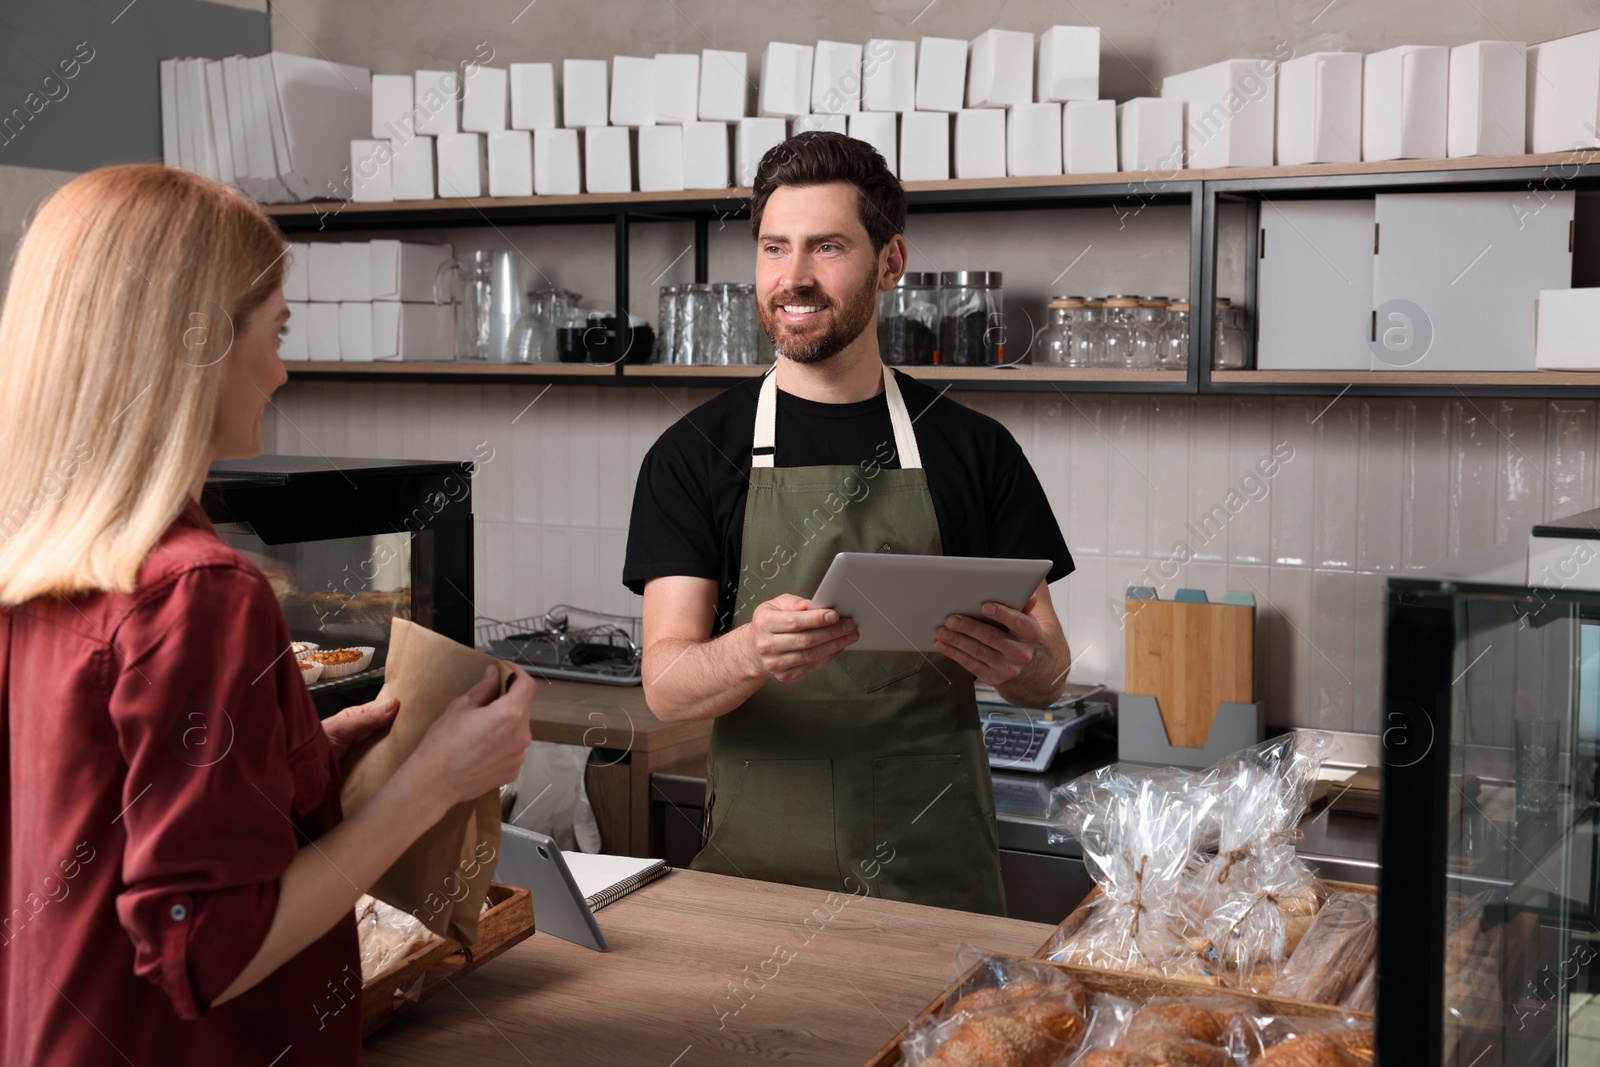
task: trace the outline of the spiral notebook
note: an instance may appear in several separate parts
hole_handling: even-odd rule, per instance
[[[662,860],[563,851],[561,855],[591,910],[596,911],[660,876],[668,870],[667,864]]]

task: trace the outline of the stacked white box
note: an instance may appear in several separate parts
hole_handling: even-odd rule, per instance
[[[392,172],[392,150],[389,140],[354,140],[350,141],[351,199],[355,202],[386,202],[395,200]]]
[[[652,125],[656,122],[655,87],[655,62],[653,58],[617,56],[612,59],[612,85],[610,109],[610,123],[617,126],[634,127]]]
[[[303,242],[288,242],[288,251],[285,256],[284,278],[282,288],[285,302],[305,302],[309,301],[308,271],[310,252],[310,244]]]
[[[369,262],[370,278],[370,298],[375,301],[433,302],[436,294],[435,284],[440,268],[453,258],[451,245],[387,239],[377,239],[370,242]]]
[[[293,361],[305,361],[309,359],[308,336],[309,303],[301,301],[286,301],[290,316],[284,326],[278,353],[280,359],[286,362]]]
[[[414,133],[412,113],[415,106],[414,80],[411,75],[388,75],[374,74],[371,81],[372,93],[372,114],[371,135],[375,138],[390,138]]]
[[[1099,99],[1099,70],[1100,32],[1097,27],[1066,26],[1058,25],[1052,27],[1040,36],[1038,53],[1037,100],[1043,102],[1094,101]]]
[[[1062,105],[1053,102],[1016,105],[1007,112],[1006,133],[1006,172],[1013,176],[1060,175],[1063,171],[1063,126]]]
[[[1265,60],[1233,59],[1163,78],[1161,98],[1182,101],[1185,115],[1184,132],[1185,166],[1194,168],[1261,167],[1273,165],[1276,130],[1275,113],[1275,64]]]
[[[1175,99],[1139,97],[1117,105],[1119,164],[1122,171],[1171,171],[1183,167],[1183,102]]]
[[[509,69],[509,90],[512,128],[524,130],[557,128],[557,97],[553,64],[545,62],[534,63],[512,63]]]
[[[644,191],[666,191],[685,189],[684,138],[682,125],[663,124],[641,127],[638,132],[638,154],[639,190]]]
[[[304,329],[308,358],[314,361],[340,361],[340,304],[336,302],[313,302],[305,305]]]
[[[1294,57],[1278,66],[1276,156],[1278,165],[1359,162],[1361,150],[1363,55],[1355,52],[1320,52]]]
[[[862,87],[861,108],[866,111],[901,112],[913,110],[916,106],[916,44],[910,40],[872,39],[866,43],[862,58]]]
[[[443,198],[485,196],[487,171],[485,136],[474,132],[439,136],[436,140],[438,194]]]
[[[1035,36],[1029,32],[989,29],[971,42],[966,105],[970,108],[1007,107],[1033,101]]]
[[[1600,336],[1600,288],[1541,290],[1538,298],[1535,364],[1538,369],[1559,370],[1600,370],[1600,345],[1595,344],[1595,338]]]
[[[955,113],[966,106],[966,80],[969,47],[966,40],[932,37],[922,37],[920,43],[917,71],[916,110]]]
[[[463,94],[461,123],[463,131],[490,133],[508,128],[508,73],[506,69],[473,65],[467,69]]]
[[[381,361],[450,361],[453,357],[453,307],[446,305],[381,301],[370,305],[372,358]]]
[[[741,187],[751,187],[761,160],[767,151],[784,141],[787,133],[787,123],[780,117],[754,117],[740,120],[736,127],[735,140],[735,156],[736,184]]]
[[[1449,49],[1441,46],[1412,46],[1407,45],[1365,56],[1363,78],[1362,159],[1370,162],[1409,158],[1444,158],[1447,146],[1447,111],[1449,91]]]
[[[1071,101],[1064,105],[1062,119],[1063,172],[1067,174],[1100,173],[1115,172],[1118,168],[1116,103],[1111,100]]]
[[[954,148],[954,176],[958,179],[1004,177],[1006,173],[1006,112],[996,108],[962,109],[956,114]]]
[[[735,122],[747,116],[748,89],[747,54],[743,52],[706,49],[701,52],[699,118],[703,121]]]
[[[309,243],[309,255],[307,259],[307,295],[310,302],[337,302],[342,299],[341,273],[343,269],[343,258],[342,243],[334,241],[319,241]]]
[[[721,189],[730,186],[730,136],[728,123],[701,121],[685,123],[682,128],[684,177],[684,187],[688,189]]]
[[[415,129],[417,133],[434,136],[459,132],[459,109],[462,87],[460,75],[456,71],[420,70],[415,73],[414,83]]]
[[[1583,148],[1600,147],[1600,42],[1600,30],[1591,30],[1529,46],[1527,50],[1527,151],[1535,153],[1563,152]]]
[[[584,130],[584,178],[586,191],[590,193],[620,193],[633,191],[632,155],[630,129],[620,126],[594,126]]]
[[[534,131],[534,187],[536,195],[574,195],[582,192],[578,130],[565,128],[539,129]]]
[[[346,302],[366,302],[372,300],[371,241],[348,241],[340,243],[338,288],[340,300]]]
[[[488,190],[490,196],[533,196],[532,132],[524,130],[499,130],[487,134]]]
[[[818,114],[846,115],[860,110],[863,49],[862,45],[824,40],[815,45],[810,110]]]
[[[338,306],[339,359],[343,362],[371,362],[373,358],[373,327],[372,306],[371,302],[341,302]]]
[[[433,199],[436,195],[435,176],[435,139],[427,136],[415,136],[391,141],[393,155],[392,164],[392,176],[395,200]]]
[[[1447,150],[1450,157],[1517,155],[1525,151],[1527,114],[1526,95],[1529,76],[1525,44],[1506,41],[1480,41],[1451,49],[1447,117]]]
[[[1370,199],[1296,201],[1276,197],[1260,211],[1261,236],[1256,307],[1258,333],[1256,363],[1259,369],[1371,370],[1374,361],[1369,341],[1373,285],[1374,202]]]
[[[902,115],[898,175],[902,181],[946,180],[950,177],[951,142],[950,137],[951,115],[941,111],[913,111]]]
[[[897,130],[898,115],[892,111],[863,111],[849,116],[848,136],[869,143],[882,155],[891,173],[898,173]]]
[[[609,119],[606,60],[565,59],[562,68],[562,100],[563,126],[574,129],[605,125]]]
[[[790,123],[791,135],[797,135],[804,132],[817,131],[825,131],[846,134],[848,127],[847,116],[840,114],[809,114],[795,117]]]
[[[812,46],[772,42],[767,45],[763,55],[758,104],[758,115],[765,117],[793,117],[808,113],[810,106],[814,50]]]
[[[655,121],[659,123],[681,124],[697,120],[700,90],[700,56],[695,54],[673,54],[659,53],[654,56],[654,87]]]

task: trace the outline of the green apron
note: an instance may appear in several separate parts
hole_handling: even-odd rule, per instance
[[[971,675],[938,653],[848,651],[795,684],[770,680],[742,706],[714,720],[709,752],[706,845],[691,864],[692,869],[999,915],[1005,914],[992,783],[979,724]],[[942,555],[941,538],[911,422],[892,372],[885,366],[885,387],[900,469],[860,466],[774,467],[777,377],[769,372],[760,390],[734,624],[748,624],[757,605],[786,592],[810,598],[836,553],[855,550]]]

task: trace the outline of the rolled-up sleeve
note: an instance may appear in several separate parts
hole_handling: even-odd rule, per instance
[[[290,753],[280,692],[279,657],[291,655],[280,610],[264,578],[245,567],[218,564],[188,570],[145,592],[111,637],[113,648],[110,710],[127,769],[119,818],[126,836],[118,917],[135,947],[135,971],[164,990],[180,1018],[197,1019],[242,971],[266,936],[276,908],[280,878],[300,846],[292,817],[304,763],[325,759],[325,750]]]

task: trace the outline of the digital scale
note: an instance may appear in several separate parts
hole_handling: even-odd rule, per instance
[[[1089,699],[1105,691],[1105,686],[1070,686],[1059,702],[1042,709],[1018,707],[1003,700],[994,689],[979,685],[978,690],[978,708],[982,733],[991,768],[998,770],[1044,772],[1060,752],[1073,747],[1084,727],[1110,717],[1110,703]]]

